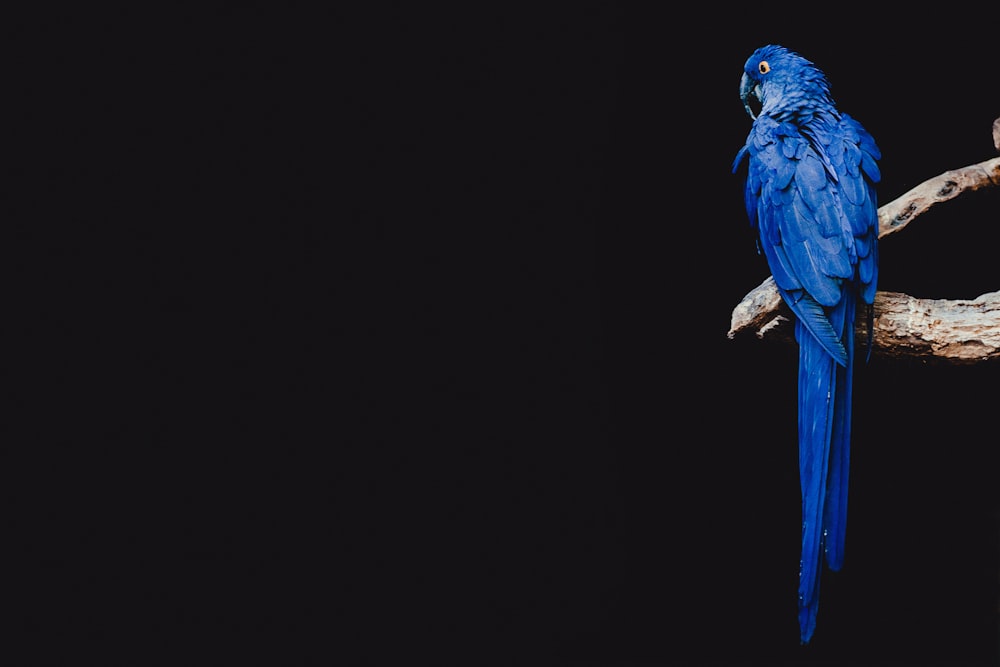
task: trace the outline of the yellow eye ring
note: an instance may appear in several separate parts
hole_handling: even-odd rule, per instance
[[[758,69],[761,74],[766,74],[771,70],[769,63],[766,61],[761,61],[758,66]]]

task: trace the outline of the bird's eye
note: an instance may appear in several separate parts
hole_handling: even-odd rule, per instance
[[[766,74],[771,70],[769,63],[766,61],[761,61],[758,66],[758,69],[761,74]]]

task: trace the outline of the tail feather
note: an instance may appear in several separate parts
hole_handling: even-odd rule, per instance
[[[844,367],[838,367],[837,372],[833,423],[831,433],[830,458],[824,519],[824,536],[826,560],[831,570],[839,571],[843,562],[846,528],[852,408],[853,362]],[[850,361],[854,359],[854,337],[855,303],[852,295],[846,294],[845,299],[844,322],[843,326],[845,347]]]
[[[798,399],[799,421],[799,458],[802,501],[802,540],[798,596],[801,643],[807,643],[813,634],[818,609],[824,509],[829,458],[830,439],[834,404],[832,399],[836,378],[836,363],[804,326],[796,322],[796,332],[799,343],[799,395]]]
[[[800,637],[803,644],[810,641],[815,628],[818,609],[822,559],[824,552],[830,568],[837,571],[842,564],[846,522],[852,368],[854,350],[853,331],[855,300],[847,294],[841,303],[827,313],[833,328],[842,335],[849,362],[842,367],[800,321],[796,321],[796,335],[799,345],[798,409],[799,417],[799,457],[802,500],[802,542],[799,589],[799,611]]]

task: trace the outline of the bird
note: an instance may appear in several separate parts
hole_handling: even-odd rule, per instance
[[[798,595],[799,644],[808,645],[816,629],[823,558],[831,571],[839,571],[843,564],[846,530],[857,312],[863,302],[867,324],[866,363],[872,352],[874,303],[878,278],[878,219],[876,184],[882,179],[878,164],[882,154],[871,134],[857,120],[836,108],[827,76],[813,62],[782,45],[769,44],[756,49],[745,62],[738,92],[752,123],[745,143],[738,151],[731,167],[734,174],[746,163],[744,206],[756,234],[757,252],[763,254],[782,299],[794,315],[794,333],[798,348],[797,399],[798,446],[802,510]]]

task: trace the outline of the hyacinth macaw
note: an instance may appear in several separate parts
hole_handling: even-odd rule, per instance
[[[798,425],[800,480],[802,500],[802,538],[798,594],[800,643],[808,644],[816,627],[822,556],[832,571],[840,570],[844,556],[852,398],[852,372],[855,348],[854,331],[859,298],[866,306],[869,356],[871,349],[874,300],[878,273],[876,183],[881,179],[877,161],[881,154],[872,137],[856,120],[836,109],[826,77],[813,63],[780,45],[767,45],[756,50],[745,63],[739,93],[753,124],[746,142],[734,159],[733,172],[748,158],[745,206],[780,294],[795,316],[795,336],[799,347],[798,390]],[[757,114],[750,108],[751,97],[761,105]]]

